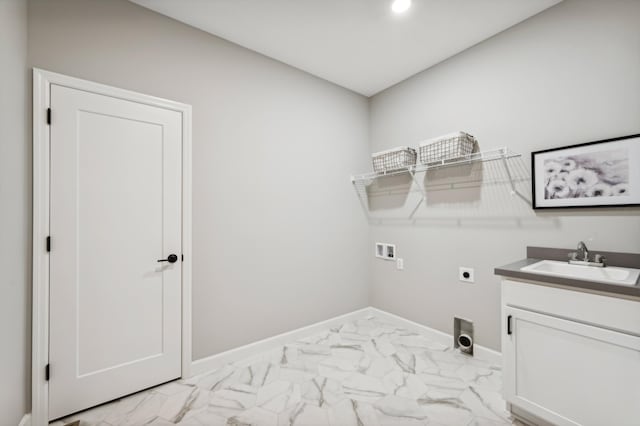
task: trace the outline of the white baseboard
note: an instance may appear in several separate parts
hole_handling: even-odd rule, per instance
[[[370,315],[370,308],[365,308],[339,316],[304,327],[277,335],[211,356],[191,362],[191,375],[193,376],[217,369],[228,363],[242,360],[276,348],[299,339],[310,336],[340,325],[346,322],[364,318]]]
[[[375,316],[402,327],[427,336],[437,342],[448,346],[452,345],[453,339],[452,335],[445,333],[373,307],[369,307],[345,314],[304,327],[277,335],[192,362],[191,367],[191,375],[196,375],[217,369],[228,363],[243,360],[267,351],[275,349],[283,345],[321,332],[340,325],[346,322],[368,317]],[[480,345],[475,344],[474,349],[474,357],[495,364],[500,364],[502,357],[500,353]]]
[[[18,425],[19,426],[30,426],[31,424],[31,414],[29,413],[24,415]]]
[[[369,308],[371,315],[381,318],[410,330],[427,336],[437,342],[451,347],[453,343],[453,335],[445,333],[440,331],[379,309],[371,307]],[[474,357],[481,360],[494,364],[501,365],[502,359],[502,353],[474,343]]]
[[[553,424],[534,415],[525,410],[518,407],[512,404],[507,404],[507,409],[511,412],[512,416],[525,426],[554,426]]]

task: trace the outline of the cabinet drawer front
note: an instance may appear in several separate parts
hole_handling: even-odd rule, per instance
[[[511,307],[505,307],[505,314],[511,317],[511,334],[505,336],[505,394],[509,401],[552,423],[560,425],[580,425],[589,426],[614,425],[619,426],[637,424],[640,413],[640,337],[630,335]]]
[[[503,305],[529,310],[577,321],[640,336],[640,300],[630,300],[598,294],[588,293],[572,290],[511,280],[502,280],[502,301]]]

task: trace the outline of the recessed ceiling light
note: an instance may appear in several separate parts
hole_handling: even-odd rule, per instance
[[[406,11],[410,8],[411,4],[411,0],[394,0],[391,6],[391,8],[393,12],[398,14],[402,13]]]

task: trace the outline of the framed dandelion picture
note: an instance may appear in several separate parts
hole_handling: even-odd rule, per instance
[[[636,206],[640,206],[640,134],[539,151],[532,153],[533,209],[556,208]]]

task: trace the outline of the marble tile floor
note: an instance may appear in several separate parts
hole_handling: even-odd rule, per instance
[[[51,424],[60,426],[79,421],[80,425],[118,426],[123,425],[227,425],[238,426],[325,425],[340,426],[487,425],[517,425],[510,417],[501,396],[501,368],[467,356],[418,334],[385,322],[375,316],[342,325],[326,332],[288,344],[280,348],[246,360],[226,365],[217,370],[185,380],[177,380],[74,415]]]

